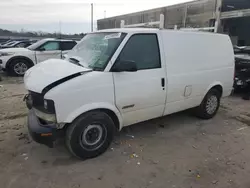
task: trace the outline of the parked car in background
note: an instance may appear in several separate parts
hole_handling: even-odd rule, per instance
[[[35,42],[37,41],[13,41],[9,43],[4,44],[6,45],[2,45],[1,44],[0,49],[9,48],[25,48],[29,46]]]
[[[135,28],[127,29],[118,29],[102,30],[98,32],[87,34],[77,46],[66,55],[65,59],[61,60],[52,59],[41,63],[27,71],[24,77],[25,86],[29,93],[26,97],[27,107],[29,108],[28,125],[29,131],[35,141],[52,147],[60,130],[65,134],[66,145],[72,154],[83,159],[96,157],[106,151],[112,141],[116,129],[120,130],[124,127],[140,122],[170,114],[194,107],[197,114],[200,118],[209,119],[215,116],[220,105],[221,98],[230,95],[233,87],[234,67],[234,56],[232,44],[229,36],[220,34],[197,32]]]
[[[234,46],[234,53],[237,54],[246,54],[250,55],[250,46]]]
[[[6,42],[0,44],[0,49],[5,47],[6,46],[14,44],[16,41],[10,40]]]
[[[250,87],[250,46],[234,46],[235,60],[235,73],[234,84],[234,88],[236,91],[240,90],[244,92],[250,92],[245,90],[248,90]]]
[[[237,90],[243,90],[243,91],[250,88],[250,55],[244,54],[246,55],[240,54],[242,55],[235,55],[235,74],[234,89]],[[245,91],[248,92],[250,91]]]
[[[20,76],[24,75],[27,70],[34,65],[40,62],[44,61],[48,59],[53,58],[61,59],[63,55],[73,48],[76,44],[76,42],[72,40],[52,39],[43,39],[31,45],[27,48],[13,48],[1,49],[0,52],[0,67],[5,71],[12,75],[16,76]]]
[[[2,45],[4,45],[11,42],[24,41],[33,41],[29,39],[16,38],[18,39],[8,39],[0,43],[0,47]]]
[[[10,39],[2,38],[0,38],[0,45],[5,43],[11,41]]]

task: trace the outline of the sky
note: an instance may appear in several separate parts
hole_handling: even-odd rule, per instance
[[[90,4],[93,3],[94,7],[94,27],[96,30],[96,20],[99,19],[140,11],[154,8],[186,2],[191,0],[91,0],[93,1],[87,0],[0,0],[0,28],[5,29],[21,31],[21,30],[28,31],[59,32],[61,27],[61,33],[73,33],[90,32],[91,8]]]

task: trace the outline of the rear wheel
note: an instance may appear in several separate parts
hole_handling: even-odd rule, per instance
[[[8,73],[9,73],[14,76],[23,76],[25,73],[31,66],[30,62],[26,61],[28,60],[22,59],[17,59],[13,60],[10,64],[8,69]]]
[[[78,118],[67,128],[66,133],[66,143],[67,147],[72,154],[82,159],[93,158],[105,152],[109,146],[113,139],[115,128],[114,122],[109,115],[104,112],[100,111],[93,111],[82,115]]]
[[[197,116],[203,119],[208,119],[213,118],[216,114],[219,108],[220,104],[221,94],[218,90],[214,89],[211,89],[206,95],[203,100],[199,107],[196,108],[196,110]]]

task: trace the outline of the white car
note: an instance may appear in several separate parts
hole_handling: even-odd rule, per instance
[[[23,76],[28,69],[34,65],[38,63],[46,60],[52,58],[56,58],[61,59],[63,55],[73,48],[76,44],[76,42],[72,40],[52,39],[43,39],[33,44],[27,48],[12,48],[4,49],[0,50],[0,67],[12,75],[17,76]]]
[[[41,63],[33,67],[26,72],[24,79],[25,86],[29,93],[26,97],[26,102],[29,109],[28,122],[28,127],[33,140],[52,147],[59,131],[66,131],[66,146],[72,154],[80,158],[91,158],[102,154],[109,146],[114,135],[115,129],[120,130],[124,127],[140,122],[196,107],[197,116],[206,119],[214,117],[220,105],[220,99],[230,95],[232,90],[234,77],[234,51],[229,36],[211,33],[186,31],[133,28],[129,29],[118,29],[104,30],[94,33],[87,34],[77,46],[67,54],[66,59],[60,60],[52,59]]]

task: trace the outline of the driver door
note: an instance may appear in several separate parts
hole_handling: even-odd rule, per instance
[[[58,41],[49,41],[45,43],[38,48],[36,52],[36,59],[37,63],[39,63],[41,62],[52,58],[61,59],[61,57],[60,42]]]
[[[139,122],[158,117],[162,116],[165,107],[166,93],[166,88],[165,84],[166,80],[166,74],[165,69],[161,62],[159,47],[158,42],[158,38],[157,34],[153,34],[151,33],[147,34],[143,33],[144,34],[136,34],[130,37],[130,38],[121,52],[115,63],[119,61],[122,62],[131,61],[135,62],[137,68],[137,72],[113,72],[114,85],[115,93],[115,103],[120,112],[122,113],[124,126],[130,125]]]

